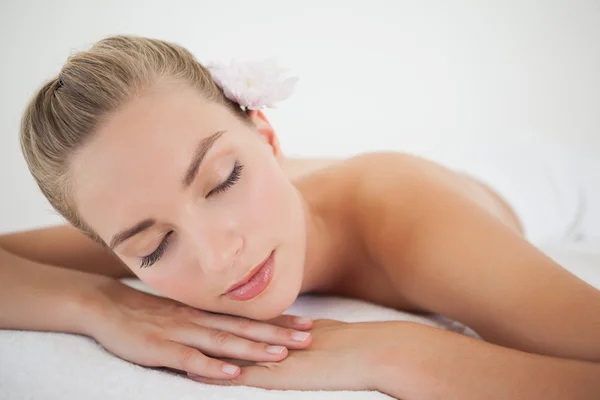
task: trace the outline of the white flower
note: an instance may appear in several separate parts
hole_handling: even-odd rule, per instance
[[[269,59],[264,61],[250,62],[244,62],[232,61],[229,65],[221,64],[212,64],[207,67],[217,85],[221,87],[226,97],[247,109],[256,110],[266,107],[275,108],[276,103],[290,97],[298,78],[294,77],[285,77],[285,69],[278,67],[274,59]]]

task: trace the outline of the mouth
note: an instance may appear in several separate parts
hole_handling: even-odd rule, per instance
[[[228,297],[234,300],[241,301],[249,300],[261,294],[269,285],[273,276],[274,264],[274,252],[273,250],[263,262],[256,266],[243,278],[239,281],[233,284],[223,295]]]

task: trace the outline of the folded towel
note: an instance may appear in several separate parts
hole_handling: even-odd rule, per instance
[[[245,387],[224,387],[197,383],[177,374],[138,366],[122,360],[106,352],[94,340],[81,336],[65,334],[0,330],[0,399],[86,400],[129,399],[149,400],[242,399],[288,400],[299,399],[345,399],[384,399],[389,397],[376,392],[324,391],[274,391]],[[388,320],[407,320],[451,330],[473,336],[473,332],[461,325],[438,316],[422,316],[397,311],[356,300],[328,297],[301,296],[286,313],[309,316],[315,318],[329,318],[350,322]],[[560,263],[600,289],[600,253],[591,249],[555,247],[551,252]]]

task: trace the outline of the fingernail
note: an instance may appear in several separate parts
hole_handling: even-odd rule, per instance
[[[285,350],[285,347],[283,346],[273,346],[271,345],[266,347],[266,351],[267,353],[279,355],[280,354]]]
[[[222,366],[223,373],[224,372],[230,375],[234,375],[238,371],[238,367],[237,366],[225,364],[225,365]]]
[[[304,325],[310,323],[312,320],[310,318],[304,317],[295,317],[294,322],[296,324],[300,325]]]
[[[291,336],[293,340],[302,342],[307,340],[310,335],[310,333],[306,332],[301,332],[295,331],[297,332],[293,332]]]

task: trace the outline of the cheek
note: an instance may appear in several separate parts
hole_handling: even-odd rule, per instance
[[[185,277],[180,274],[169,274],[169,276],[163,276],[165,274],[150,272],[143,272],[138,275],[141,281],[162,295],[171,298],[176,298],[184,292],[189,289],[189,281],[185,279]],[[154,268],[153,266],[148,268]]]
[[[289,208],[289,182],[276,171],[272,171],[266,168],[252,176],[248,182],[247,198],[245,200],[245,211],[250,222],[253,226],[262,227],[268,226],[270,231],[282,222],[282,216]]]
[[[201,286],[207,281],[200,276],[199,271],[194,271],[189,265],[186,269],[184,260],[174,260],[167,264],[148,267],[148,271],[141,271],[138,276],[144,283],[162,295],[184,303],[189,304],[192,299],[197,301],[199,296],[203,293],[210,293],[206,288]]]

